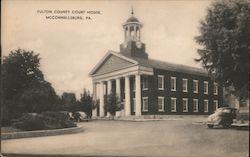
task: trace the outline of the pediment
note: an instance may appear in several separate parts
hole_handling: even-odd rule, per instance
[[[104,56],[104,57],[98,65],[94,68],[90,74],[91,75],[96,75],[103,74],[119,70],[136,64],[137,62],[128,58],[117,53],[108,53],[108,54]]]

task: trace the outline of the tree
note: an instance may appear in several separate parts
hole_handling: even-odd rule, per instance
[[[57,107],[56,106],[57,97],[55,92],[53,88],[51,87],[50,83],[46,82],[39,85],[32,86],[26,90],[21,94],[18,102],[24,105],[20,105],[24,108],[21,110],[28,112],[34,112],[39,113],[45,111],[56,110]]]
[[[107,94],[107,98],[106,96],[104,107],[107,112],[109,112],[113,119],[114,115],[115,117],[115,112],[118,111],[120,111],[122,108],[121,103],[119,99],[114,92],[111,92],[108,96]]]
[[[40,69],[40,59],[39,54],[36,54],[32,51],[28,51],[20,49],[16,49],[18,50],[11,51],[9,55],[3,59],[1,75],[2,83],[2,97],[3,99],[2,104],[4,107],[4,113],[3,117],[10,119],[14,118],[18,115],[25,112],[30,112],[46,110],[51,110],[54,102],[55,102],[56,94],[51,84],[44,79],[44,75]]]
[[[90,93],[90,92],[85,89],[83,89],[83,93],[81,93],[80,104],[81,102],[82,109],[87,115],[88,117],[92,117],[92,110],[96,108],[97,106],[98,101],[97,103],[97,101],[93,100],[93,98]]]
[[[77,102],[76,99],[75,93],[64,92],[62,95],[61,100],[62,98],[62,104],[64,109],[69,111],[73,111],[74,110],[74,106],[76,103]]]
[[[248,48],[249,36],[249,25],[248,21],[249,13],[249,8],[250,2],[247,0],[226,0],[222,1],[216,1],[208,8],[206,18],[200,22],[200,35],[195,38],[197,43],[199,43],[204,49],[198,49],[198,53],[201,57],[195,61],[201,62],[203,66],[222,86],[227,87],[233,87],[234,91],[230,91],[235,95],[244,99],[247,99],[249,95],[249,64],[248,66],[249,54],[250,52]]]

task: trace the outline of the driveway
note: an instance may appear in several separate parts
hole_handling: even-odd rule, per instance
[[[152,156],[191,157],[246,157],[249,150],[249,138],[248,131],[242,131],[230,129],[209,129],[205,126],[200,124],[192,124],[193,120],[184,118],[178,120],[156,121],[140,122],[118,121],[95,121],[82,123],[78,123],[86,129],[83,133],[63,135],[31,138],[7,140],[2,141],[2,153],[9,153],[36,154],[87,155],[114,156]]]

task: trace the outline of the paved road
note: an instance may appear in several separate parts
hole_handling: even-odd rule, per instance
[[[94,121],[86,123],[79,123],[85,128],[84,132],[76,134],[42,137],[8,140],[2,141],[2,153],[47,154],[64,154],[82,155],[133,156],[149,156],[194,157],[246,157],[248,153],[249,142],[248,141],[249,138],[248,131],[242,131],[230,129],[207,129],[205,125],[192,124],[192,120],[181,119],[183,120],[154,121],[142,122],[114,121]]]

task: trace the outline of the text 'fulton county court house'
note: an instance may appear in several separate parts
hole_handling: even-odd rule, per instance
[[[196,115],[209,114],[211,113],[222,104],[222,88],[208,76],[208,73],[202,69],[159,61],[149,58],[145,50],[145,44],[141,42],[141,35],[142,23],[134,16],[132,11],[132,15],[123,25],[125,40],[120,46],[120,52],[109,51],[95,67],[90,73],[93,83],[93,95],[95,99],[99,99],[99,106],[93,112],[93,117],[97,116],[102,117],[108,115],[104,108],[104,97],[114,91],[123,103],[124,109],[116,113],[116,116],[129,116],[133,115],[137,116],[146,115]]]

